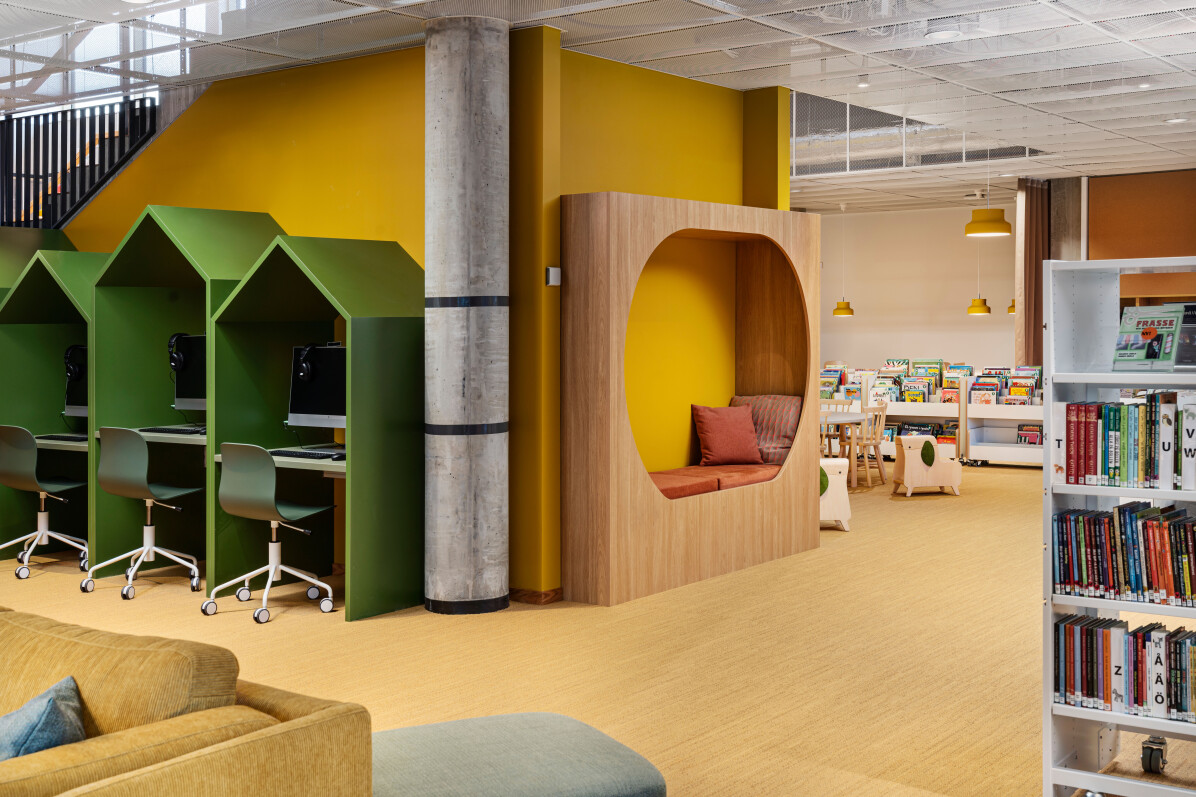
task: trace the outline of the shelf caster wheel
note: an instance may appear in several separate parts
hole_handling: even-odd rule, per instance
[[[14,576],[19,580],[23,580],[28,579],[30,575],[30,569],[26,566],[22,565],[15,569]]]
[[[131,585],[127,585],[121,589],[121,596],[123,600],[132,600],[135,596],[135,588]]]
[[[27,551],[22,551],[17,554],[16,558],[18,563],[23,565],[28,564],[29,560],[29,555]]]
[[[193,576],[190,580],[190,588],[192,592],[197,592],[201,591],[200,580],[198,576]]]
[[[89,566],[89,559],[85,556],[80,559],[79,566],[80,572],[86,572],[90,569]]]
[[[314,586],[308,586],[306,593],[308,600],[317,600],[320,596],[320,589]]]
[[[80,584],[80,591],[85,594],[92,593],[95,587],[95,583],[93,579],[89,578],[85,578]]]
[[[320,610],[324,613],[331,613],[334,609],[334,604],[332,598],[325,597],[320,601],[319,606]]]
[[[213,616],[217,611],[217,605],[214,600],[208,599],[201,604],[201,613],[207,616]]]
[[[1167,761],[1165,756],[1167,740],[1161,737],[1153,736],[1142,744],[1141,762],[1143,770],[1148,773],[1163,774]]]
[[[264,624],[269,622],[270,616],[269,610],[265,606],[254,611],[253,616],[254,620],[259,624]]]
[[[251,590],[247,587],[241,586],[243,587],[238,588],[235,594],[236,599],[241,602],[248,602],[252,596]]]

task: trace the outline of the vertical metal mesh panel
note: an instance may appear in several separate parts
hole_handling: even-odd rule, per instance
[[[842,172],[847,170],[848,129],[847,104],[811,95],[794,92],[792,104],[792,176],[799,176]]]
[[[904,121],[902,117],[854,105],[850,107],[849,132],[849,167],[850,171],[875,169],[898,168],[904,166],[903,151],[904,147],[903,136]]]

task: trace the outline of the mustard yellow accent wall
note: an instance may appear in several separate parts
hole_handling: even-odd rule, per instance
[[[790,90],[783,87],[770,87],[743,92],[743,204],[756,207],[790,210],[790,142],[791,132],[790,109]]]
[[[735,391],[735,243],[674,238],[666,240],[652,255],[641,274],[629,313],[625,354],[626,399],[634,437],[645,468],[651,472],[699,463],[700,454],[692,441],[691,405],[727,406]]]
[[[112,251],[147,204],[156,204],[269,212],[290,235],[396,240],[421,264],[424,250],[423,165],[424,51],[420,48],[216,82],[117,177],[66,229],[81,251]]]
[[[742,94],[737,91],[568,51],[561,51],[561,174],[562,194],[615,191],[734,204],[742,204]]]

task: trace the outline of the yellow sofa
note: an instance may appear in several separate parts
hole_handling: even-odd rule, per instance
[[[102,632],[0,607],[0,714],[11,712],[67,675],[76,678],[84,706],[85,741],[0,762],[0,797],[41,797],[45,795],[196,795],[243,792],[276,795],[369,795],[371,791],[371,720],[362,706],[320,700],[238,680],[238,664],[231,651],[200,643]]]

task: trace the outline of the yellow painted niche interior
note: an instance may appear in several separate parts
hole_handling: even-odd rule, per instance
[[[696,464],[700,458],[692,430],[691,405],[727,406],[735,391],[735,244],[730,242],[670,237],[655,250],[642,271],[630,309],[625,346],[625,390],[631,426],[643,464],[649,472]]]

